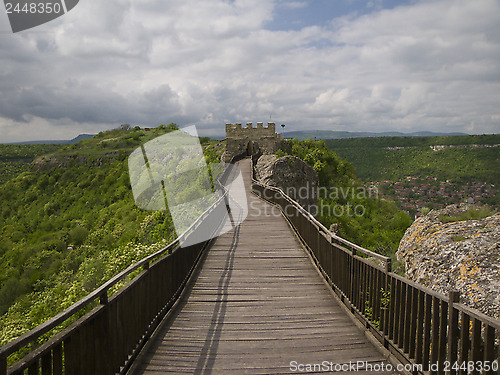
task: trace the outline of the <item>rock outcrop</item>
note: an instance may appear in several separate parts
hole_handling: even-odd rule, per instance
[[[268,155],[266,154],[259,157],[255,167],[256,177],[258,180],[267,185],[280,188],[303,207],[312,213],[316,212],[318,201],[317,196],[318,180],[318,176],[315,170],[299,158],[292,156],[284,156],[279,158],[274,155]]]
[[[42,156],[35,159],[31,164],[31,170],[46,170],[55,167],[68,167],[73,162],[80,164],[100,166],[105,163],[111,163],[119,159],[122,160],[126,157],[126,154],[121,155],[119,151],[113,151],[94,156],[93,158],[86,155],[69,155],[47,156]]]
[[[432,211],[425,216],[418,218],[406,232],[400,243],[399,249],[396,254],[398,260],[405,262],[406,276],[410,279],[444,294],[451,290],[458,290],[461,295],[461,301],[471,307],[475,308],[492,317],[500,319],[500,213],[478,220],[460,220],[465,213],[476,208],[470,205],[463,204],[449,206],[442,210]]]

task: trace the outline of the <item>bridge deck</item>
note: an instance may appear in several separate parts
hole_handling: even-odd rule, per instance
[[[324,361],[337,365],[360,361],[374,365],[384,363],[384,357],[345,313],[324,283],[286,221],[272,206],[251,194],[247,193],[249,212],[246,221],[234,230],[218,237],[176,312],[162,327],[136,365],[135,374],[191,373],[200,374],[286,374],[295,372],[294,364],[320,364]],[[250,162],[244,159],[240,164],[248,192],[250,191]],[[309,374],[326,370],[317,368]],[[361,374],[375,372],[359,370]],[[380,371],[379,374],[393,373]]]

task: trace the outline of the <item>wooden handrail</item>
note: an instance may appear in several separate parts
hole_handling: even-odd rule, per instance
[[[40,337],[58,326],[95,301],[99,300],[102,306],[108,303],[108,293],[109,289],[138,269],[143,268],[146,273],[149,269],[151,262],[160,257],[166,255],[163,259],[167,259],[174,256],[180,248],[179,245],[180,241],[193,233],[228,195],[228,192],[223,183],[218,185],[222,188],[222,192],[215,202],[202,213],[185,231],[169,244],[160,250],[142,259],[119,273],[89,294],[60,313],[33,329],[10,342],[0,348],[0,375],[7,374],[7,357],[29,344],[34,342]],[[44,352],[38,349],[27,355],[20,362],[25,363],[22,367],[28,366],[28,362],[36,361]],[[53,341],[60,341],[66,338],[68,334],[63,333],[56,334],[57,340],[53,340],[40,348],[45,347],[45,350],[50,350],[56,345]],[[222,181],[232,171],[228,166],[234,163],[237,159],[233,158],[229,164],[225,166],[225,170],[216,182]]]
[[[461,311],[467,314],[469,317],[477,319],[491,326],[500,331],[500,321],[495,319],[490,316],[486,315],[478,310],[472,308],[462,303],[455,303],[454,305],[457,310]]]
[[[428,374],[428,364],[438,363],[438,373],[444,372],[444,362],[477,361],[498,361],[498,338],[500,334],[500,322],[461,303],[457,293],[453,292],[446,296],[391,272],[391,260],[333,234],[314,217],[280,189],[264,185],[252,178],[252,191],[266,198],[264,192],[269,190],[275,193],[274,199],[266,199],[279,206],[305,245],[327,282],[352,314],[359,319],[374,336],[403,363],[425,366],[413,372]],[[178,297],[208,242],[189,246],[182,251],[177,251],[179,240],[190,231],[196,231],[201,224],[211,223],[210,216],[215,209],[228,196],[225,188],[222,194],[181,236],[166,247],[134,264],[61,313],[24,335],[0,348],[0,375],[7,375],[7,356],[37,339],[99,298],[101,304],[27,355],[15,365],[9,374],[21,374],[25,369],[38,375],[40,366],[43,374],[62,374],[63,367],[71,374],[112,374],[122,371],[125,362],[131,361]],[[143,271],[108,300],[107,292],[112,286],[141,267]],[[377,266],[361,256],[370,256],[386,262],[384,267]],[[286,203],[297,215],[287,215],[288,211],[282,208]],[[231,168],[227,168],[220,178],[226,177]],[[85,344],[91,338],[95,345]]]
[[[390,258],[374,252],[364,248],[345,239],[333,233],[329,230],[310,213],[305,209],[296,201],[288,195],[281,189],[277,187],[270,186],[262,184],[260,181],[255,180],[252,175],[252,183],[257,184],[269,190],[276,192],[280,194],[292,205],[306,217],[308,218],[308,220],[321,229],[321,231],[329,236],[334,240],[339,242],[367,256],[376,258],[384,262],[385,262]]]
[[[480,367],[489,364],[490,368],[482,373],[499,374],[500,321],[484,314],[460,302],[460,295],[455,290],[445,295],[401,276],[391,272],[391,259],[363,248],[332,233],[307,211],[279,188],[268,186],[252,178],[252,191],[264,199],[280,207],[283,215],[287,218],[306,247],[328,284],[351,313],[404,365],[409,365],[414,373],[430,374],[447,372],[453,374],[480,373]],[[357,252],[386,262],[385,267],[378,266],[357,255]],[[293,208],[291,213],[283,207],[283,200]],[[451,366],[462,366],[460,371],[454,371]],[[266,191],[274,192],[266,195]]]
[[[0,348],[0,356],[7,356],[13,353],[59,325],[95,300],[106,294],[109,289],[136,270],[148,264],[154,259],[176,248],[180,239],[190,233],[196,225],[204,219],[208,213],[212,211],[214,206],[219,203],[225,196],[221,196],[216,202],[200,215],[200,216],[189,228],[172,242],[162,249],[146,257],[119,273],[92,292],[62,312],[14,340],[1,347]]]

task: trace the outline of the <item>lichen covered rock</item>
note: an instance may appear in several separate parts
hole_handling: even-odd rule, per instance
[[[318,176],[315,170],[302,160],[294,156],[284,156],[279,158],[275,155],[265,155],[260,156],[255,166],[256,178],[266,185],[280,188],[303,207],[311,212],[318,210],[312,210],[313,206],[317,206],[318,202],[317,196],[318,180]]]
[[[399,249],[396,254],[397,259],[405,263],[406,277],[444,294],[451,290],[458,290],[461,295],[461,301],[495,318],[500,319],[500,213],[476,220],[465,220],[467,213],[478,209],[470,205],[463,204],[449,206],[444,209],[431,211],[428,215],[418,218],[406,232],[400,243]]]

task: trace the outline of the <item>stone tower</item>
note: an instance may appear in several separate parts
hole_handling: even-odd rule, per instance
[[[242,123],[229,124],[231,123],[226,124],[226,151],[224,155],[224,161],[229,162],[233,156],[249,156],[258,153],[266,153],[270,154],[274,153],[279,149],[280,139],[280,135],[275,132],[275,123],[268,123],[267,127],[264,127],[262,122],[258,122],[257,127],[253,127],[251,123],[246,123],[246,127],[242,127]]]

